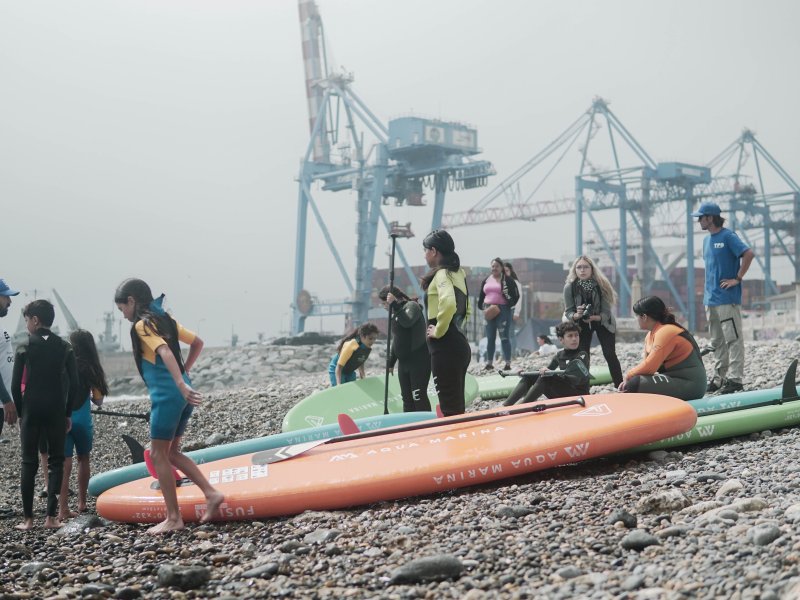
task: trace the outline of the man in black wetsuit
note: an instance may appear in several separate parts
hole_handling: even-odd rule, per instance
[[[545,370],[564,370],[571,361],[578,360],[583,362],[586,367],[585,372],[585,378],[576,383],[572,383],[560,377],[554,376],[546,377],[539,374],[521,377],[519,383],[504,402],[504,406],[532,402],[538,399],[541,395],[545,395],[548,399],[589,394],[590,389],[589,360],[587,352],[579,348],[580,340],[580,327],[573,322],[560,323],[555,329],[560,343],[565,347],[557,353]]]
[[[12,379],[12,395],[21,419],[20,432],[22,457],[21,484],[24,521],[16,527],[24,530],[33,528],[33,499],[36,474],[38,469],[38,448],[40,437],[46,438],[49,451],[48,460],[47,512],[45,522],[45,528],[58,528],[62,524],[57,520],[58,496],[62,482],[66,432],[71,428],[71,410],[78,392],[78,380],[75,356],[71,345],[49,330],[54,320],[54,309],[51,303],[45,300],[35,300],[26,306],[23,312],[29,334],[28,343],[17,350]],[[27,370],[27,380],[24,395],[21,390],[23,370]]]

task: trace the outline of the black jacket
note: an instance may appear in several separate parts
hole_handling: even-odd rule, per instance
[[[512,282],[507,281],[505,274],[501,274],[501,291],[503,296],[506,300],[509,307],[514,307],[519,300],[519,287]],[[480,288],[480,292],[478,300],[478,310],[484,310],[485,308],[484,302],[485,298],[484,286],[486,282],[491,275],[491,274],[481,282]]]

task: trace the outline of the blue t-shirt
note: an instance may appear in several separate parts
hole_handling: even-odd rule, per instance
[[[719,232],[708,236],[704,239],[703,252],[705,267],[704,306],[715,306],[731,304],[741,304],[742,294],[741,284],[727,289],[723,289],[720,284],[723,279],[732,279],[737,276],[740,266],[740,257],[750,248],[735,233],[723,227]]]

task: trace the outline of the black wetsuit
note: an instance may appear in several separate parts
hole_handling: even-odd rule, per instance
[[[421,306],[412,300],[404,302],[395,302],[392,307],[392,340],[390,358],[390,368],[399,360],[397,375],[401,389],[404,412],[430,411],[431,407],[427,392],[431,371],[431,361],[426,340],[426,323]]]
[[[23,513],[25,518],[32,518],[35,480],[39,465],[38,450],[40,438],[46,438],[48,450],[48,481],[47,516],[55,517],[58,507],[58,495],[62,484],[66,426],[66,419],[71,416],[72,409],[78,389],[78,378],[75,357],[71,345],[55,334],[46,329],[39,329],[36,333],[29,335],[28,343],[17,350],[12,380],[12,395],[21,420],[20,431],[22,459],[21,482]],[[23,372],[27,368],[27,380],[24,395],[21,389]]]
[[[579,385],[573,385],[560,376],[550,376],[542,377],[537,373],[521,377],[519,383],[504,402],[504,406],[532,402],[538,399],[541,395],[545,395],[548,399],[589,394],[590,388],[588,375]],[[547,368],[551,370],[559,369],[564,370],[571,360],[581,360],[589,369],[589,357],[586,351],[579,348],[574,350],[563,349],[556,354]]]

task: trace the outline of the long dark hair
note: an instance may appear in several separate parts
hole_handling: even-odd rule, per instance
[[[429,233],[423,241],[423,247],[429,249],[434,248],[440,253],[440,258],[438,266],[431,269],[421,278],[421,286],[423,290],[427,290],[431,282],[439,270],[444,269],[453,272],[457,272],[460,268],[460,258],[455,251],[455,245],[453,239],[447,231],[439,229]]]
[[[89,389],[96,388],[103,397],[109,394],[109,390],[105,373],[100,361],[93,335],[88,331],[79,328],[70,334],[69,340],[74,350],[79,378],[81,385]],[[86,399],[82,396],[81,401]]]
[[[391,293],[398,301],[402,302],[411,300],[411,298],[401,290],[394,286],[390,286],[385,286],[379,291],[378,296],[380,300],[385,302],[389,293]]]
[[[519,279],[511,263],[507,261],[503,261],[502,264],[504,268],[508,268],[510,273],[510,276],[515,280],[519,281]]]
[[[375,324],[368,322],[356,327],[347,332],[344,337],[340,340],[337,346],[337,352],[340,353],[343,347],[346,342],[358,338],[360,340],[369,335],[376,335],[380,332]]]
[[[181,373],[185,372],[179,344],[177,325],[175,321],[159,307],[154,306],[154,299],[149,285],[141,279],[130,278],[123,281],[118,287],[115,293],[115,303],[122,304],[127,303],[129,297],[134,299],[134,318],[130,333],[134,357],[140,374],[142,374],[142,350],[141,341],[136,330],[136,323],[142,321],[145,335],[153,335],[163,338],[172,352],[179,366]],[[163,300],[163,295],[159,298]]]
[[[680,326],[676,321],[675,316],[665,304],[661,298],[657,296],[648,296],[640,299],[633,306],[633,311],[637,316],[646,315],[652,318],[656,321],[662,324],[672,324]]]

